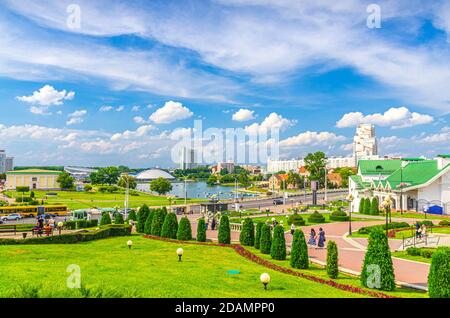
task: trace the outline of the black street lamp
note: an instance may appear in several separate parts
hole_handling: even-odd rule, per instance
[[[388,214],[390,210],[392,202],[392,201],[390,197],[391,196],[387,196],[383,202],[382,204],[385,209],[386,219],[386,236],[388,239],[388,222],[389,224]]]
[[[347,199],[349,203],[349,236],[353,235],[352,234],[352,228],[351,224],[352,220],[352,202],[354,198],[350,193],[347,197]]]

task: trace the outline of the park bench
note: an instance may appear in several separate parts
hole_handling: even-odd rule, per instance
[[[1,225],[0,228],[0,234],[3,233],[14,233],[14,235],[16,235],[17,229],[16,225]]]
[[[36,236],[34,235],[40,236],[44,234],[44,235],[48,236],[52,235],[53,237],[53,228],[48,229],[42,228],[33,228],[32,231],[32,236]]]

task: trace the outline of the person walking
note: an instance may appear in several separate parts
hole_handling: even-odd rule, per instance
[[[421,237],[426,237],[427,233],[427,230],[425,224],[422,224],[421,231]]]
[[[418,221],[417,221],[415,225],[416,231],[416,237],[420,237],[420,225]]]
[[[295,226],[293,222],[291,225],[290,231],[291,229],[291,235],[294,235],[296,227],[295,229]]]
[[[312,247],[316,245],[316,233],[314,229],[312,228],[311,227],[310,236],[308,241],[308,245],[310,245]]]
[[[214,218],[213,219],[211,225],[211,230],[215,231],[213,230],[215,230],[216,222]]]
[[[326,237],[325,239],[325,233],[321,227],[319,230],[317,247],[320,248],[324,248],[325,246]]]

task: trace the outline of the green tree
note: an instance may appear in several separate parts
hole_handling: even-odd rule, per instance
[[[145,224],[150,211],[147,205],[145,203],[139,210],[137,217],[137,222],[138,220],[137,227],[137,232],[140,233],[144,233],[145,228]]]
[[[257,249],[261,248],[260,247],[261,229],[263,225],[263,223],[262,222],[258,222],[256,225],[256,230],[254,246]]]
[[[338,266],[338,251],[336,243],[334,241],[330,241],[327,245],[327,262],[326,267],[328,275],[330,278],[335,279],[337,278],[339,273]]]
[[[364,209],[365,199],[363,198],[361,198],[359,204],[358,212],[362,214],[364,213]]]
[[[379,204],[378,199],[375,195],[372,199],[370,213],[372,215],[378,215],[379,213]]]
[[[229,222],[229,219],[227,215],[223,215],[220,220],[218,238],[218,242],[221,244],[230,244],[231,242],[231,234]]]
[[[74,183],[75,179],[67,172],[62,172],[57,178],[57,182],[63,190],[64,189],[73,189],[74,187]]]
[[[297,173],[290,171],[289,170],[288,175],[287,180],[286,180],[288,184],[289,184],[295,187],[295,188],[299,188],[300,185],[304,183],[301,181],[303,181],[301,176]]]
[[[243,223],[241,232],[240,233],[240,244],[244,246],[254,246],[255,238],[255,231],[253,221],[251,218],[246,218]]]
[[[206,219],[202,218],[198,221],[197,228],[197,236],[196,238],[198,242],[206,242],[206,225],[205,220]]]
[[[285,239],[284,230],[283,226],[279,225],[278,225],[274,227],[273,240],[271,247],[271,257],[276,260],[285,260],[286,258],[286,244]]]
[[[177,239],[178,224],[177,217],[175,213],[168,213],[165,217],[161,232],[161,237],[173,239]]]
[[[128,175],[129,174],[125,174],[121,176],[118,181],[117,184],[119,187],[126,188],[127,184],[127,180],[129,189],[136,189],[137,185],[137,183],[136,178]]]
[[[107,225],[112,223],[110,215],[108,212],[104,212],[102,215],[100,222],[100,225]]]
[[[114,216],[114,224],[124,224],[124,220],[122,214],[117,212],[116,212]]]
[[[216,184],[218,180],[216,175],[210,175],[207,180],[207,185],[211,186],[216,185]]]
[[[30,187],[26,186],[17,186],[16,189],[16,191],[21,193],[23,194],[30,191]]]
[[[450,250],[445,250],[440,248],[435,252],[433,253],[432,258],[431,264],[428,276],[428,280],[429,298],[450,298]]]
[[[186,217],[182,217],[179,223],[177,234],[177,239],[180,240],[187,241],[192,240],[192,231],[190,222],[188,218]]]
[[[137,221],[137,216],[135,210],[131,210],[128,214],[128,215],[127,221],[134,220],[132,221]]]
[[[84,190],[85,192],[89,192],[92,191],[93,188],[91,184],[88,184],[84,185]]]
[[[371,211],[371,203],[370,198],[366,198],[365,200],[364,209],[364,214],[370,215]]]
[[[291,251],[290,263],[293,268],[302,269],[307,269],[309,266],[308,250],[304,234],[302,230],[297,230],[294,232],[294,236]]]
[[[6,179],[6,173],[0,173],[0,180],[5,181]]]
[[[368,246],[361,274],[361,282],[363,286],[388,291],[392,291],[395,287],[395,278],[392,260],[387,238],[383,230],[379,229],[376,229],[370,232]],[[380,281],[377,281],[378,277]]]
[[[261,229],[260,244],[260,249],[261,253],[266,254],[270,254],[271,250],[271,246],[272,238],[270,226],[266,224],[263,224]]]
[[[112,167],[99,168],[97,171],[90,174],[90,179],[92,184],[107,184],[109,185],[116,184],[120,175],[120,170],[116,167],[110,166]]]
[[[156,209],[153,218],[151,228],[151,234],[155,236],[161,236],[162,227],[164,222],[165,217],[167,213],[167,212],[162,209]]]
[[[326,164],[327,162],[325,153],[324,153],[320,151],[314,153],[310,153],[304,158],[305,167],[308,171],[310,174],[309,179],[312,180],[324,180],[325,176],[325,170]]]
[[[150,182],[150,190],[157,193],[161,195],[165,194],[171,191],[172,189],[172,185],[169,180],[166,179],[162,177],[161,177]]]
[[[146,219],[144,229],[144,233],[150,235],[152,234],[152,227],[153,221],[155,217],[155,210],[150,210]]]

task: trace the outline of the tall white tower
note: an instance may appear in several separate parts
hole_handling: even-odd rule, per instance
[[[180,164],[179,168],[184,170],[185,169],[191,169],[197,167],[194,149],[189,149],[186,147],[182,147],[180,150]]]
[[[355,158],[356,163],[361,159],[369,157],[378,156],[377,142],[375,134],[375,126],[371,124],[359,124],[356,129],[356,133],[354,137],[353,150],[353,155]]]
[[[4,150],[0,150],[0,173],[5,173],[6,171],[6,152]]]

